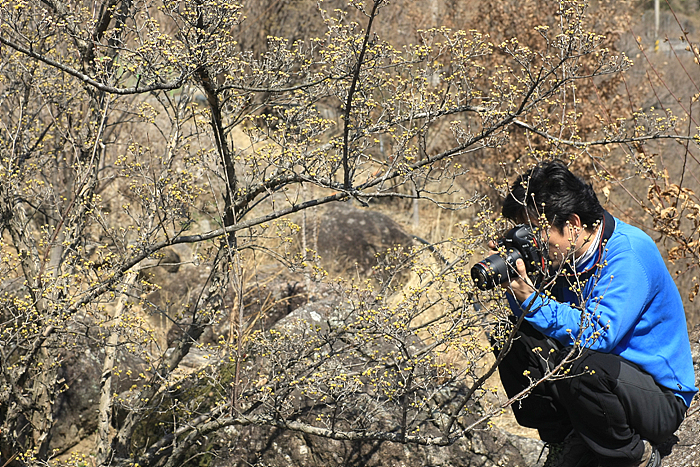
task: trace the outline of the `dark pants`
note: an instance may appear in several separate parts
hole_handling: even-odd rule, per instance
[[[687,407],[671,390],[657,385],[651,376],[632,363],[617,355],[587,350],[566,366],[567,377],[547,381],[535,387],[527,397],[512,406],[519,425],[537,429],[543,441],[553,443],[562,441],[573,429],[579,434],[604,466],[627,466],[639,460],[643,453],[642,438],[659,445],[674,433],[684,418]],[[513,397],[545,374],[547,367],[552,368],[570,353],[572,347],[563,347],[557,342],[543,335],[529,324],[524,322],[511,349],[499,366],[500,376],[508,397]]]

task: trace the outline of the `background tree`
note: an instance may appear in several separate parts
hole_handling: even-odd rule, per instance
[[[593,152],[614,143],[637,144],[671,127],[631,128],[614,119],[598,122],[596,142],[586,142],[597,122],[580,123],[580,84],[600,82],[630,66],[626,58],[606,49],[606,39],[588,28],[585,1],[558,2],[556,23],[540,25],[525,44],[510,36],[497,41],[474,31],[433,28],[416,32],[416,42],[391,43],[375,32],[378,18],[400,16],[387,1],[350,2],[346,13],[319,2],[320,36],[293,40],[270,35],[264,49],[250,38],[257,25],[244,22],[245,6],[232,1],[62,2],[23,0],[1,3],[0,225],[3,287],[0,344],[0,452],[18,465],[46,463],[50,458],[56,404],[65,390],[62,369],[79,348],[98,348],[102,367],[95,452],[98,465],[181,466],[208,435],[232,426],[262,425],[344,440],[382,440],[429,445],[450,445],[513,401],[489,405],[486,381],[496,368],[482,330],[499,327],[504,311],[497,292],[479,297],[482,307],[474,307],[475,293],[467,272],[472,257],[501,227],[490,218],[489,202],[473,189],[459,191],[476,159],[494,155],[492,174],[500,173],[501,151],[514,141],[528,141],[531,160],[562,155],[597,165],[608,160],[607,150]],[[304,226],[289,215],[341,200],[364,206],[395,198],[417,200],[451,211],[477,206],[487,210],[461,224],[462,233],[429,248],[396,250],[381,264],[380,280],[346,277],[326,282],[337,298],[318,322],[292,321],[269,330],[246,303],[250,266],[267,254],[309,280],[326,278],[310,248],[294,249],[293,236]],[[151,299],[165,285],[156,271],[170,266],[187,291],[166,301]],[[205,361],[193,370],[184,364],[196,354]],[[167,340],[163,328],[173,328],[175,337]]]

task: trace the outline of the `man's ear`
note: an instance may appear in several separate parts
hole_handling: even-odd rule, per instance
[[[573,228],[583,229],[583,224],[580,218],[577,214],[572,214],[569,218],[569,225]]]

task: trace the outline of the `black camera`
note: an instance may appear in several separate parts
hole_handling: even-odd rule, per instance
[[[490,290],[503,283],[507,282],[517,274],[515,263],[520,257],[524,261],[527,272],[535,282],[543,275],[546,269],[547,255],[543,244],[529,225],[521,224],[506,232],[504,238],[498,241],[499,252],[484,259],[471,268],[471,276],[478,288],[482,290]]]

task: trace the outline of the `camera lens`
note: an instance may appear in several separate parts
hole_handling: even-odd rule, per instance
[[[481,261],[472,267],[471,272],[471,276],[478,288],[482,290],[489,290],[507,281],[510,277],[509,270],[513,268],[517,259],[522,257],[520,253],[516,250],[509,250],[505,258],[497,253],[490,256]]]

